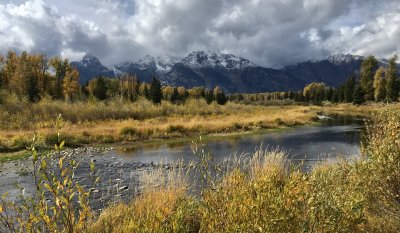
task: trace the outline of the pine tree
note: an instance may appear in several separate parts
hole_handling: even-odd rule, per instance
[[[353,99],[354,87],[355,89],[356,82],[356,78],[354,74],[352,74],[348,79],[345,84],[344,91],[344,101],[347,102],[351,103]]]
[[[38,83],[36,78],[34,76],[30,75],[28,78],[27,85],[27,92],[28,98],[30,102],[35,102],[39,97],[38,93],[39,93]]]
[[[343,85],[339,87],[338,92],[338,102],[344,102],[345,100],[345,86]]]
[[[334,91],[333,88],[329,87],[328,87],[325,92],[324,100],[327,101],[331,101]]]
[[[149,96],[153,103],[157,104],[161,103],[162,96],[161,85],[160,81],[154,76],[150,85]]]
[[[333,103],[338,103],[339,101],[339,93],[338,89],[335,89],[332,96],[331,101]]]
[[[175,102],[179,100],[179,95],[178,91],[176,87],[173,87],[173,90],[170,101],[174,103]]]
[[[353,104],[358,105],[363,104],[365,100],[364,99],[364,95],[362,87],[360,85],[356,85],[354,90],[353,97]]]
[[[100,100],[104,100],[107,99],[107,89],[106,82],[105,78],[104,78],[100,76],[100,77],[95,80],[94,81],[94,85],[93,94],[96,98]]]
[[[364,98],[366,101],[375,99],[374,98],[374,94],[373,83],[375,73],[378,68],[378,63],[375,57],[373,56],[369,56],[362,62],[360,70],[360,77],[361,77],[360,81],[360,85],[364,94]]]
[[[205,97],[204,97],[207,103],[208,104],[212,103],[213,100],[214,102],[214,98],[213,91],[212,91],[208,89],[205,91]]]
[[[220,87],[216,86],[218,87],[215,87],[213,92],[214,96],[215,101],[216,99],[217,104],[222,105],[224,105],[227,101],[227,99],[223,91]]]
[[[389,63],[389,67],[386,72],[385,74],[386,84],[386,99],[390,101],[396,101],[399,95],[399,85],[400,87],[399,81],[397,77],[397,63],[396,65],[397,56],[395,55],[390,59]]]

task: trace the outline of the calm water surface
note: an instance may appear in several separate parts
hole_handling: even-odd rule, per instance
[[[318,160],[334,159],[338,156],[349,157],[359,156],[360,152],[360,145],[361,133],[363,129],[363,119],[343,118],[324,121],[321,126],[315,126],[303,127],[281,131],[272,131],[259,134],[244,135],[237,137],[229,137],[221,139],[210,140],[206,142],[217,160],[225,160],[234,154],[239,155],[254,152],[256,148],[261,145],[270,149],[280,148],[287,151],[289,158],[295,161],[304,160],[310,164]],[[152,162],[158,162],[162,161],[167,163],[182,159],[185,161],[195,160],[199,159],[192,152],[193,144],[186,142],[184,143],[167,143],[155,146],[141,146],[133,148],[120,148],[111,152],[129,161]]]

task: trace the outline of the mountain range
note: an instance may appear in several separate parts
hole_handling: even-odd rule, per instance
[[[361,56],[346,54],[333,55],[318,61],[307,61],[277,69],[269,68],[257,65],[246,59],[230,54],[226,54],[215,51],[195,51],[190,53],[185,57],[181,59],[173,56],[153,57],[148,55],[136,62],[128,61],[113,66],[109,68],[105,66],[94,56],[87,54],[79,62],[71,62],[71,65],[77,68],[80,73],[80,82],[83,84],[95,77],[101,76],[112,77],[117,77],[123,74],[127,74],[136,75],[142,81],[149,82],[155,74],[164,85],[183,86],[189,88],[197,86],[202,86],[208,88],[219,86],[224,89],[227,93],[247,93],[300,90],[309,83],[314,82],[323,82],[330,86],[337,86],[343,83],[351,73],[358,73],[362,62],[365,58]],[[378,60],[383,65],[387,64],[387,60]]]

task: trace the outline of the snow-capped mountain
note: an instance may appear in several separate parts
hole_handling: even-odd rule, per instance
[[[355,61],[361,61],[365,59],[363,56],[354,55],[348,54],[336,54],[328,56],[327,60],[333,64],[338,65],[344,64],[348,64]]]
[[[258,66],[246,59],[229,54],[223,54],[219,52],[209,51],[196,51],[191,53],[173,66],[170,72],[166,73],[162,79],[162,83],[177,86],[193,87],[198,86],[202,86],[208,88],[212,88],[216,86],[222,87],[225,91],[230,93],[237,92],[256,92],[286,90],[289,85],[295,89],[299,89],[303,86],[302,82],[293,77],[289,76],[278,70],[270,69]]]
[[[248,60],[231,54],[223,54],[218,51],[217,52],[213,51],[195,51],[191,53],[180,62],[192,68],[213,67],[217,67],[229,69],[243,69],[247,67],[256,67],[256,65]]]
[[[80,83],[83,84],[95,77],[101,76],[105,76],[110,77],[114,76],[114,72],[111,71],[99,61],[99,59],[94,56],[90,54],[85,54],[81,61],[79,61],[71,62],[70,64],[78,70],[80,74]]]
[[[358,73],[362,62],[365,58],[361,56],[357,56],[349,54],[338,54],[332,55],[323,60],[302,62],[294,65],[284,67],[280,69],[272,69],[259,66],[246,59],[230,54],[224,54],[217,51],[195,51],[190,53],[182,59],[171,56],[153,57],[148,55],[135,62],[125,62],[115,65],[110,70],[106,67],[95,57],[89,54],[85,55],[81,61],[70,63],[79,70],[81,83],[84,83],[92,78],[102,75],[103,76],[114,77],[126,74],[136,75],[142,81],[149,82],[155,74],[164,85],[184,86],[190,88],[196,86],[203,86],[209,88],[220,86],[228,92],[256,92],[300,90],[307,84],[313,82],[323,82],[331,86],[337,86],[341,84],[353,73]],[[387,66],[389,62],[385,59],[378,60],[380,65]]]
[[[114,72],[117,74],[125,73],[130,74],[135,74],[143,81],[149,81],[155,74],[161,78],[165,73],[169,72],[174,64],[181,60],[179,58],[171,56],[164,56],[154,57],[147,55],[136,62],[131,62],[129,61],[118,64],[114,66]]]
[[[162,73],[166,73],[170,71],[174,65],[180,61],[181,61],[181,58],[176,57],[172,56],[164,55],[166,56],[160,56],[155,58],[155,62],[157,67],[157,71]]]

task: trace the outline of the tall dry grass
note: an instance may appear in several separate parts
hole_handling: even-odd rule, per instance
[[[195,198],[188,193],[186,189],[165,189],[165,186],[140,197],[129,204],[121,204],[106,211],[92,227],[97,232],[179,232],[399,232],[400,228],[399,214],[400,210],[399,194],[400,172],[400,110],[392,108],[377,115],[372,125],[368,127],[367,144],[363,145],[362,157],[354,161],[339,160],[335,163],[317,165],[310,173],[303,173],[300,168],[290,164],[283,151],[268,151],[261,148],[253,154],[252,159],[244,161],[241,166],[232,166],[222,179],[202,190],[201,195]],[[102,231],[108,223],[115,228],[108,231]],[[205,158],[209,158],[207,150],[199,150],[205,153]]]
[[[166,102],[156,105],[144,99],[131,103],[117,100],[106,102],[86,102],[66,103],[45,99],[37,103],[30,103],[18,101],[11,101],[0,105],[0,152],[12,151],[24,149],[27,145],[35,132],[43,147],[53,144],[55,136],[53,119],[60,114],[64,117],[64,127],[63,136],[68,146],[78,146],[90,143],[130,142],[157,139],[188,137],[209,134],[222,134],[232,132],[308,124],[316,112],[311,107],[279,106],[264,107],[260,106],[250,106],[232,103],[228,103],[223,106],[215,104],[208,105],[204,100],[189,99],[185,104],[177,105]]]

